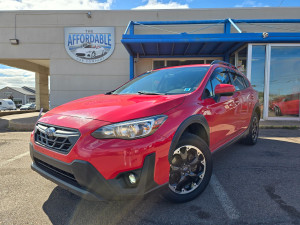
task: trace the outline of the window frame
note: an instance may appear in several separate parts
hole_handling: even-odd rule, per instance
[[[235,91],[241,91],[246,89],[250,86],[247,86],[247,84],[245,80],[244,76],[238,73],[233,70],[229,69],[230,77],[232,85],[235,87],[236,90],[236,86],[234,84],[233,77],[231,76],[236,76],[241,78],[242,79],[242,83],[244,87],[243,89],[237,90]]]
[[[201,97],[202,100],[210,98],[212,98],[217,102],[216,96],[214,92],[214,88],[213,88],[211,80],[214,79],[211,77],[213,77],[216,70],[221,68],[222,70],[223,68],[224,73],[228,74],[229,80],[230,80],[230,84],[232,85],[232,81],[231,77],[229,73],[229,69],[227,67],[219,66],[215,68],[210,75],[203,91]],[[208,97],[203,98],[204,92],[209,82],[210,84],[213,95]]]

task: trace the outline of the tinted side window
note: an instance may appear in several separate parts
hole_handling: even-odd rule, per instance
[[[214,91],[215,87],[219,84],[231,84],[230,78],[225,68],[224,68],[218,67],[220,68],[216,68],[212,74],[204,90],[202,97],[203,99],[211,97],[215,96],[214,95]]]
[[[244,78],[243,77],[246,88],[248,88],[250,85],[248,80]]]
[[[225,68],[217,68],[213,73],[210,80],[211,80],[212,89],[213,95],[214,97],[214,91],[215,87],[219,84],[231,84],[230,78],[228,73],[226,72]]]
[[[231,73],[232,83],[237,91],[242,90],[246,88],[245,82],[243,77],[234,73]]]

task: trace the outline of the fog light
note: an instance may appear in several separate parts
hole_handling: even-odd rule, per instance
[[[136,178],[134,174],[132,173],[130,173],[128,177],[129,180],[131,184],[136,184]]]

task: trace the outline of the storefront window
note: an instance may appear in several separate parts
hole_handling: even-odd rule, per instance
[[[163,60],[154,60],[153,63],[153,69],[157,69],[165,67],[164,66],[165,61]]]
[[[201,64],[210,64],[215,60],[221,60],[218,58],[212,58],[208,59],[194,59],[182,60],[174,59],[157,60],[153,60],[153,69],[157,69],[162,68],[166,66],[167,67],[179,66],[184,65]]]
[[[183,61],[179,60],[167,60],[167,65],[168,67],[175,66],[185,65],[198,64],[204,64],[204,60],[181,60]]]
[[[246,68],[247,56],[247,47],[246,47],[242,49],[238,52],[238,58],[236,67],[237,67],[239,71],[240,71],[244,74],[246,75],[246,70],[247,72]]]
[[[252,50],[251,71],[251,83],[254,88],[258,93],[259,100],[261,112],[261,119],[263,116],[264,94],[265,73],[265,66],[266,50],[266,46],[264,45],[253,45]]]
[[[270,75],[269,98],[269,108],[268,117],[299,117],[299,109],[300,75],[300,47],[294,46],[272,46],[271,49]]]

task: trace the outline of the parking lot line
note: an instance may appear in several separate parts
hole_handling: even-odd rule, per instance
[[[11,162],[21,158],[27,155],[29,155],[29,152],[25,152],[25,153],[18,155],[14,157],[3,162],[0,162],[0,167],[1,167],[10,163]]]
[[[300,144],[300,138],[298,137],[287,137],[289,138],[285,137],[264,137],[262,136],[259,138],[264,139],[270,140],[281,141],[293,143]]]
[[[221,204],[224,210],[229,218],[235,220],[239,218],[240,216],[239,212],[238,211],[234,206],[233,203],[218,180],[216,176],[213,174],[212,174],[210,182],[210,184],[213,189],[213,190]]]

